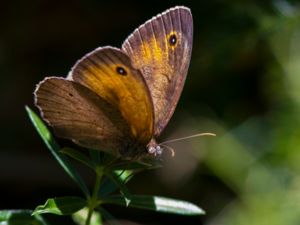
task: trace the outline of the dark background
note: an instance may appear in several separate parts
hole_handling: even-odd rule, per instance
[[[33,92],[36,84],[46,76],[65,76],[75,62],[85,54],[99,46],[110,45],[120,47],[125,38],[138,26],[157,14],[175,5],[184,5],[190,7],[194,18],[194,43],[191,64],[183,93],[175,113],[161,140],[185,136],[200,132],[216,132],[217,138],[205,137],[172,144],[177,156],[165,160],[165,165],[162,169],[141,173],[128,184],[133,193],[161,195],[190,201],[202,207],[208,213],[201,217],[185,217],[117,207],[106,207],[118,219],[147,224],[300,224],[300,175],[300,119],[300,14],[298,1],[277,0],[271,1],[128,1],[66,1],[9,1],[1,2],[0,11],[0,94],[2,102],[0,113],[0,177],[1,209],[16,208],[34,208],[50,197],[80,194],[79,190],[50,154],[35,131],[26,114],[24,106],[28,105],[33,108]],[[89,184],[94,181],[91,172],[77,165]],[[70,223],[69,219],[49,216],[50,220]],[[71,144],[61,139],[60,143]]]

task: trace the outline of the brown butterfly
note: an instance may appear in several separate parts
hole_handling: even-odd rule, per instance
[[[60,137],[69,139],[78,144],[85,147],[105,151],[119,156],[131,158],[149,153],[156,155],[161,154],[162,148],[154,141],[162,132],[173,114],[183,88],[189,65],[192,47],[193,26],[192,15],[188,8],[180,6],[172,8],[152,18],[135,30],[124,42],[121,49],[108,46],[98,48],[81,58],[71,70],[67,78],[55,77],[47,77],[37,85],[35,92],[35,102],[39,109],[44,120],[53,128],[56,135]]]

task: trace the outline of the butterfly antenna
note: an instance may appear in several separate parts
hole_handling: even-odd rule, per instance
[[[161,145],[165,145],[163,144],[174,142],[188,139],[201,136],[216,136],[216,134],[212,133],[199,133],[197,134],[181,138],[173,139],[165,141],[161,143],[159,144]]]
[[[159,145],[165,148],[163,149],[166,149],[170,151],[171,152],[171,156],[174,157],[175,156],[175,152],[174,149],[167,145],[161,144]]]

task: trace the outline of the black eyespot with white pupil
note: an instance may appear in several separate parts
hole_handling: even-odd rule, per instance
[[[116,66],[116,72],[121,75],[123,76],[127,75],[127,74],[126,70],[122,67],[118,66],[117,68]]]
[[[169,43],[171,46],[175,46],[177,42],[177,36],[175,34],[171,34],[173,35],[170,35],[169,39]]]

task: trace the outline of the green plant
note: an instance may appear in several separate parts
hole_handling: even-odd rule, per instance
[[[157,161],[151,161],[144,163],[129,161],[118,159],[99,151],[91,150],[86,154],[78,150],[59,146],[51,133],[41,119],[28,107],[26,107],[27,112],[34,126],[50,151],[57,161],[71,178],[81,189],[83,196],[71,196],[52,198],[47,199],[44,205],[37,206],[35,210],[8,210],[0,212],[0,222],[7,222],[10,224],[47,224],[41,214],[49,213],[59,215],[71,215],[75,223],[81,225],[96,225],[102,224],[102,218],[106,220],[111,224],[118,224],[114,218],[103,206],[106,204],[114,204],[129,207],[133,207],[167,213],[186,215],[199,215],[204,214],[203,210],[197,206],[188,202],[157,196],[137,195],[131,194],[125,184],[134,176],[135,172],[145,169],[153,169],[160,166]],[[70,158],[79,162],[90,168],[95,174],[95,183],[92,191],[90,192],[87,186],[72,164]]]

